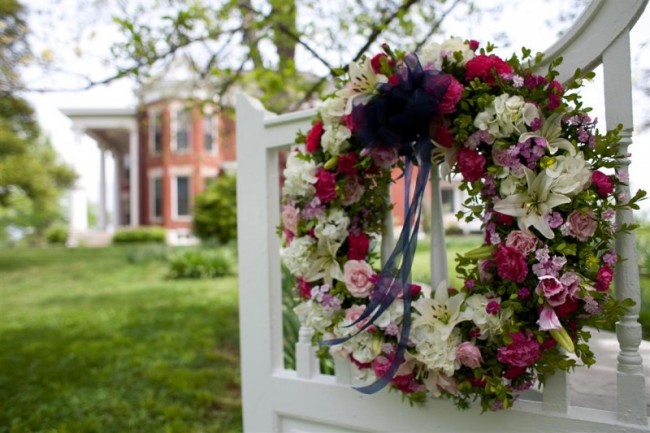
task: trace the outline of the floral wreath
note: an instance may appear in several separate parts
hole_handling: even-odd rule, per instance
[[[358,376],[369,384],[356,389],[369,394],[389,385],[413,402],[423,402],[427,394],[452,398],[460,409],[479,397],[484,411],[510,407],[518,394],[558,370],[571,370],[579,361],[588,366],[596,361],[586,342],[591,338],[584,326],[610,327],[632,302],[615,300],[610,294],[614,263],[619,259],[613,247],[616,232],[634,227],[618,227],[614,220],[616,209],[636,206],[645,192],[629,197],[614,190],[627,182],[618,154],[619,128],[601,135],[576,92],[584,79],[594,75],[577,71],[574,79],[562,86],[554,69],[561,60],[552,62],[545,77],[533,72],[543,60],[526,49],[506,61],[492,53],[493,45],[479,49],[479,42],[453,38],[443,43],[427,45],[418,56],[384,47],[384,52],[351,64],[337,91],[324,100],[308,135],[300,135],[287,160],[282,191],[282,260],[295,279],[295,292],[299,302],[295,310],[305,324],[315,330],[314,341],[327,346],[318,355],[344,357],[356,365]],[[484,245],[457,257],[457,272],[464,286],[450,289],[445,281],[431,292],[409,280],[420,221],[421,201],[432,164],[440,164],[443,173],[462,176],[461,188],[468,196],[459,218],[481,220],[485,233]],[[405,189],[406,222],[392,254],[382,266],[375,248],[384,229],[383,220],[392,207],[387,197],[398,166],[408,186],[415,175],[415,192]]]

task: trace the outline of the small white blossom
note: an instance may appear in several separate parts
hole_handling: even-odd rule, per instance
[[[333,97],[323,100],[318,110],[324,125],[326,127],[330,125],[338,124],[345,113],[345,108],[347,103],[347,99],[338,97]]]
[[[462,55],[462,60],[459,65],[463,66],[470,60],[475,57],[475,54],[464,41],[463,39],[457,38],[451,38],[440,44],[434,42],[426,44],[422,49],[419,58],[422,65],[426,67],[428,66],[436,69],[440,69],[444,58],[454,61],[454,53],[459,51]]]
[[[283,194],[295,198],[310,198],[315,193],[315,189],[314,185],[317,180],[315,175],[316,171],[316,164],[312,161],[306,161],[297,157],[297,152],[292,150],[287,159],[286,167],[283,173],[285,177],[285,182],[283,188]]]
[[[554,155],[560,149],[567,151],[571,155],[575,155],[576,151],[572,143],[568,140],[562,137],[562,127],[561,129],[562,114],[555,112],[548,119],[543,119],[540,129],[534,132],[524,132],[519,138],[519,142],[522,143],[531,138],[540,138],[546,141],[548,150],[551,155]]]
[[[321,140],[321,144],[324,150],[330,153],[331,155],[336,156],[340,155],[343,151],[347,150],[349,146],[349,142],[348,140],[351,136],[351,132],[345,125],[339,124],[332,124],[325,127]]]
[[[501,329],[505,321],[512,315],[512,311],[509,309],[502,309],[496,314],[491,314],[487,312],[487,304],[495,299],[489,299],[485,296],[480,294],[470,296],[466,301],[466,304],[471,308],[471,319],[476,325],[480,331],[479,339],[483,339],[492,338],[501,332]]]
[[[474,126],[481,130],[487,130],[494,137],[499,138],[508,137],[516,132],[520,134],[526,132],[526,125],[530,126],[533,120],[539,117],[539,112],[537,108],[534,104],[526,102],[522,97],[503,94],[496,97],[491,106],[484,111],[478,114],[474,121]]]

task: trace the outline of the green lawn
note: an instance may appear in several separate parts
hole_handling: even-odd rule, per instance
[[[76,432],[241,432],[241,414],[238,339],[237,282],[235,277],[212,280],[173,281],[165,279],[166,267],[159,261],[126,263],[127,247],[113,247],[105,249],[14,249],[0,250],[0,432]]]

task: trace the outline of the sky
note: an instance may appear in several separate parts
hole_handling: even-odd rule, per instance
[[[26,95],[36,108],[39,121],[55,147],[65,160],[74,164],[77,157],[84,163],[75,167],[81,176],[80,180],[90,201],[96,203],[99,195],[99,153],[96,143],[89,138],[85,138],[80,149],[75,144],[70,121],[59,110],[69,108],[123,108],[135,106],[134,85],[125,79],[106,86],[97,86],[87,91],[38,94],[34,93]],[[440,42],[450,35],[476,39],[483,42],[496,40],[501,47],[497,53],[508,56],[515,48],[526,46],[534,51],[542,51],[554,41],[558,33],[568,26],[570,22],[548,24],[550,18],[567,12],[572,2],[553,0],[533,0],[525,2],[506,2],[510,6],[495,19],[493,15],[480,17],[452,16],[444,28],[444,36],[435,39]],[[107,19],[88,20],[85,29],[75,25],[77,17],[70,11],[83,12],[70,7],[83,0],[34,0],[34,5],[27,3],[36,9],[57,7],[58,15],[46,18],[60,24],[61,32],[55,32],[51,37],[61,39],[56,41],[50,40],[48,46],[53,46],[55,55],[63,56],[69,69],[82,68],[100,77],[105,71],[105,66],[96,54],[107,51],[112,43],[121,38]],[[650,177],[643,173],[650,161],[650,129],[633,135],[632,162],[630,170],[632,190],[643,189],[650,191]],[[642,68],[650,69],[650,49],[647,32],[650,27],[650,6],[641,17],[631,35],[631,42],[633,61],[633,80],[642,80],[640,73]],[[597,77],[593,82],[588,84],[583,94],[587,106],[593,106],[595,116],[601,118],[604,124],[604,98],[602,90],[602,70],[596,69]],[[81,58],[73,55],[65,44],[66,37],[75,32],[90,32],[92,40],[80,48],[84,54]],[[640,124],[642,119],[650,117],[650,98],[639,91],[634,91],[634,108],[635,124]],[[108,207],[112,207],[112,163],[110,159],[107,166],[108,180]],[[32,14],[30,25],[42,26],[48,25],[42,16]],[[650,200],[642,204],[641,216],[650,217]],[[42,41],[34,40],[32,44],[38,46]],[[49,38],[49,33],[39,32]],[[533,22],[529,17],[538,17]]]

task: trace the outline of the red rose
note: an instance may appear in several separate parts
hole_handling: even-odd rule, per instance
[[[563,318],[574,312],[578,309],[578,302],[575,298],[571,297],[567,297],[565,302],[561,305],[554,308],[556,313],[559,318]]]
[[[595,279],[595,288],[599,291],[603,292],[608,291],[614,275],[612,268],[608,265],[603,265],[599,270]]]
[[[512,73],[512,67],[503,60],[495,55],[479,55],[468,61],[466,65],[466,80],[470,81],[475,78],[477,78],[489,84],[495,84],[495,75],[498,76],[504,74]]]
[[[475,40],[471,39],[473,40],[469,40],[468,46],[472,51],[476,51],[477,50],[479,46],[479,42],[476,40]]]
[[[454,137],[451,131],[448,127],[442,126],[437,126],[433,128],[433,140],[439,145],[446,148],[451,148],[454,143]]]
[[[350,176],[355,176],[357,173],[356,163],[358,162],[355,153],[348,153],[343,155],[339,156],[338,161],[338,173],[344,174]]]
[[[452,79],[447,91],[440,102],[438,109],[441,114],[453,113],[456,109],[456,104],[460,101],[464,88],[462,84],[452,77]]]
[[[312,128],[306,137],[306,148],[307,152],[312,153],[316,151],[320,146],[320,140],[323,133],[323,124],[320,120],[313,124]]]
[[[370,239],[365,233],[361,232],[362,233],[351,233],[348,237],[349,248],[348,253],[348,260],[365,260],[367,253],[369,249]]]
[[[486,160],[481,154],[474,150],[469,149],[465,147],[461,147],[457,155],[458,167],[465,181],[475,181],[481,178],[485,173]]]
[[[321,167],[319,167],[316,173],[317,180],[315,184],[316,192],[316,196],[320,199],[322,203],[327,203],[336,198],[336,194],[335,187],[336,184],[335,179],[335,174],[328,171]]]
[[[528,274],[528,267],[525,256],[515,249],[507,246],[500,246],[494,255],[498,276],[503,279],[507,279],[518,283],[522,283]]]
[[[613,183],[611,177],[599,171],[594,171],[592,175],[592,181],[595,186],[597,191],[600,196],[605,197],[612,193],[614,189]]]
[[[514,222],[514,217],[504,214],[495,211],[494,215],[496,220],[499,224],[509,226],[513,224]]]
[[[554,80],[548,85],[548,90],[550,91],[549,96],[549,101],[547,105],[547,110],[555,110],[560,104],[561,98],[563,94],[564,90],[562,85],[558,81]]]

